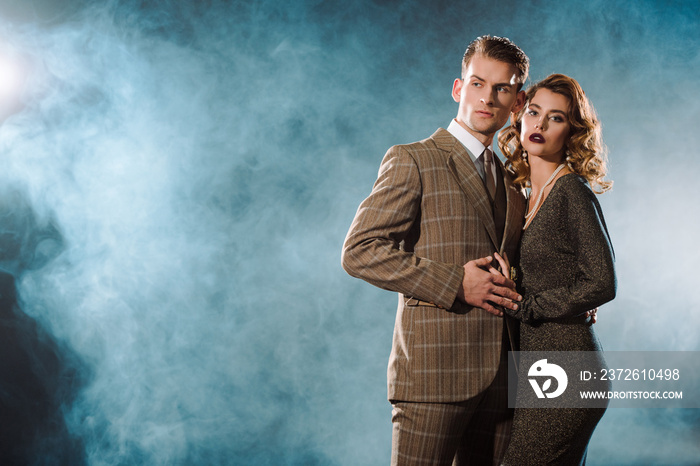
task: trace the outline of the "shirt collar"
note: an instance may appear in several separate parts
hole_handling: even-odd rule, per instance
[[[470,156],[475,163],[479,156],[480,157],[486,147],[456,121],[454,118],[447,127],[447,131],[451,133],[467,150]],[[493,152],[492,144],[487,147]]]

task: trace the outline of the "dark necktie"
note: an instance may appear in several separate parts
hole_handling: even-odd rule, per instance
[[[483,153],[484,179],[487,190],[491,199],[495,199],[496,186],[492,168],[493,160],[493,154],[487,147]]]

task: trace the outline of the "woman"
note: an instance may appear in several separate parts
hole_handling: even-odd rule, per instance
[[[527,104],[521,112],[511,118],[512,124],[499,137],[499,147],[507,159],[506,166],[517,185],[531,189],[520,250],[518,283],[523,300],[517,311],[504,311],[520,321],[521,351],[594,351],[595,363],[603,366],[601,347],[585,312],[614,299],[616,287],[613,253],[600,206],[594,194],[610,189],[612,182],[602,180],[606,173],[606,160],[600,127],[593,108],[575,79],[556,73],[533,86],[527,91]],[[504,461],[504,465],[551,464],[571,465],[585,464],[587,446],[595,427],[605,412],[604,408],[550,408],[516,409],[511,440]],[[518,396],[529,396],[533,390],[527,382],[527,367],[522,367]],[[498,256],[502,270],[510,270],[508,262]],[[578,383],[570,377],[570,386]]]

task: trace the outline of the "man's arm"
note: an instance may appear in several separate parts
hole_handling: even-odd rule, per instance
[[[402,293],[420,300],[433,303],[444,308],[450,308],[454,302],[462,279],[463,272],[461,266],[442,263],[419,257],[413,253],[402,250],[399,246],[409,233],[420,210],[422,190],[418,166],[403,146],[393,146],[386,154],[381,164],[378,177],[370,194],[359,207],[345,241],[342,256],[342,265],[349,274],[381,288]]]
[[[491,304],[514,306],[509,300],[517,300],[513,282],[503,277],[496,277],[486,271],[483,264],[491,261],[484,258],[469,262],[462,266],[433,261],[402,250],[399,245],[409,233],[419,212],[422,193],[419,171],[414,160],[403,146],[395,146],[388,151],[380,167],[378,178],[371,193],[360,206],[345,241],[342,258],[342,265],[349,274],[381,288],[393,291],[449,309],[457,299],[469,305],[483,308],[497,315],[503,314]]]

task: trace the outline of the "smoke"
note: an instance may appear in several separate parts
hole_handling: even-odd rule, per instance
[[[382,155],[390,145],[425,138],[456,114],[449,93],[465,44],[482,33],[509,36],[530,54],[534,80],[556,71],[577,77],[593,101],[605,126],[615,190],[601,198],[616,249],[620,288],[617,301],[602,309],[598,332],[605,348],[697,350],[698,298],[693,296],[698,208],[691,177],[697,167],[697,122],[698,12],[682,3],[661,10],[653,1],[617,6],[594,2],[577,4],[575,20],[569,7],[505,2],[503,16],[489,2],[473,2],[467,7],[443,1],[425,7],[418,2],[142,2],[134,1],[8,3],[0,8],[0,58],[19,65],[25,77],[0,126],[2,226],[0,267],[17,281],[15,320],[21,323],[24,347],[37,356],[32,369],[45,388],[46,409],[35,422],[59,427],[37,431],[26,454],[30,463],[43,464],[60,457],[67,464],[386,464],[390,447],[390,408],[385,399],[385,371],[394,317],[395,297],[345,276],[339,266],[340,247],[357,205],[369,191]],[[660,415],[622,412],[606,413],[590,447],[590,464],[623,464],[641,444],[655,446],[654,435],[673,422],[697,430],[698,420],[685,412]],[[699,452],[692,438],[668,435],[651,462],[692,462]]]

